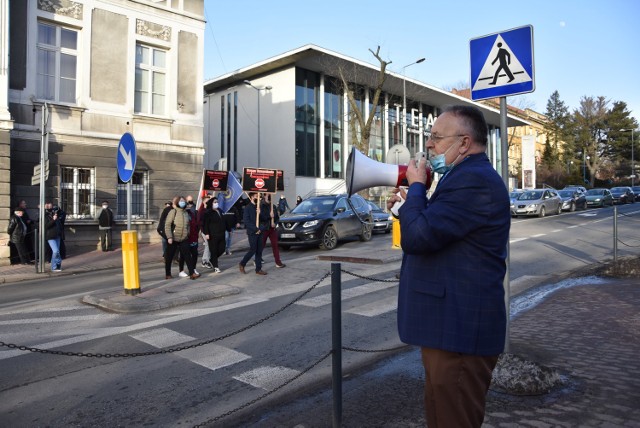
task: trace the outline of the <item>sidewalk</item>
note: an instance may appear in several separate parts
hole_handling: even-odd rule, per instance
[[[517,396],[490,390],[484,427],[640,427],[640,279],[636,276],[628,278],[604,278],[588,277],[581,285],[563,288],[550,294],[538,304],[512,318],[510,335],[511,353],[555,370],[562,376],[565,385],[546,394],[533,396]],[[345,366],[343,392],[343,427],[412,427],[425,426],[422,397],[423,373],[418,349],[409,350],[389,356],[359,371],[351,372]],[[332,397],[330,379],[318,391],[297,391],[295,384],[286,388],[284,404],[277,406],[259,402],[243,411],[222,420],[219,426],[232,427],[293,427],[297,428],[330,427],[332,423]],[[122,251],[118,249],[112,252],[94,251],[76,255],[72,254],[63,263],[61,273],[35,273],[33,266],[14,265],[0,268],[0,283],[5,283],[122,267]],[[139,245],[139,264],[161,263],[161,244]],[[238,233],[232,248],[235,256],[247,249],[246,235]],[[184,301],[176,303],[177,294],[173,291],[161,299],[178,304],[189,303]],[[137,296],[159,294],[158,290],[150,289]],[[174,289],[184,289],[184,282],[177,280]],[[170,282],[157,288],[172,288]],[[587,276],[575,271],[574,276]]]

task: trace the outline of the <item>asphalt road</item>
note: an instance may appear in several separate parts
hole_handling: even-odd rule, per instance
[[[82,295],[121,283],[122,272],[104,271],[39,281],[3,285],[0,319],[2,341],[64,351],[119,354],[147,353],[210,342],[177,352],[127,358],[103,358],[45,355],[12,350],[0,350],[0,413],[6,426],[162,426],[193,425],[213,420],[256,399],[263,403],[285,400],[301,391],[308,391],[331,377],[330,359],[322,359],[331,348],[330,280],[318,281],[329,272],[330,262],[316,260],[318,255],[377,258],[383,263],[367,265],[343,263],[342,268],[366,278],[342,274],[343,345],[365,350],[378,350],[400,346],[395,328],[396,282],[392,280],[400,265],[400,251],[390,249],[390,235],[377,235],[369,242],[348,241],[329,253],[311,249],[282,252],[286,269],[274,269],[269,251],[265,257],[270,275],[257,280],[255,275],[240,275],[235,268],[241,254],[221,259],[223,274],[206,273],[203,279],[231,284],[243,290],[238,295],[152,313],[125,315],[107,313],[80,302]],[[511,232],[510,257],[511,292],[513,296],[556,275],[613,257],[613,210],[608,208],[541,218],[514,219]],[[640,213],[640,205],[620,206],[618,256],[639,254],[640,237],[636,231]],[[345,352],[343,365],[346,375],[389,354]],[[163,280],[162,264],[143,266],[140,275],[155,281]],[[300,378],[281,390],[261,400],[262,396],[298,374]],[[212,423],[216,426],[233,426],[233,415]],[[258,325],[238,334],[230,334],[254,322]]]

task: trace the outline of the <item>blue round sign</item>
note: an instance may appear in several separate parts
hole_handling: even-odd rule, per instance
[[[118,145],[117,162],[117,170],[121,181],[125,183],[129,182],[135,170],[137,155],[136,145],[134,137],[129,132],[123,134]]]

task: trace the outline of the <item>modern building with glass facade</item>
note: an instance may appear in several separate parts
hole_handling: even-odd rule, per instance
[[[342,71],[356,87],[354,94],[365,119],[372,111],[374,115],[368,156],[381,162],[395,163],[393,159],[386,159],[391,147],[400,144],[406,146],[412,155],[424,149],[431,127],[443,106],[453,104],[475,105],[482,110],[490,128],[488,155],[500,171],[499,111],[393,72],[388,72],[378,106],[373,110],[372,101],[379,67],[312,45],[308,45],[205,82],[204,89],[205,167],[224,169],[241,173],[244,167],[260,167],[284,170],[285,196],[290,202],[298,195],[306,197],[316,193],[332,193],[345,191],[344,175],[351,142],[349,120],[351,112],[347,98],[343,93],[338,70]],[[508,126],[519,126],[527,123],[509,115]],[[371,196],[377,196],[376,189],[371,191]]]

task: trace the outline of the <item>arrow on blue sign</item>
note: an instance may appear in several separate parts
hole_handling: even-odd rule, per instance
[[[117,164],[118,174],[122,182],[127,183],[131,178],[135,169],[137,155],[136,144],[132,135],[128,132],[123,134],[119,142],[117,158]]]

